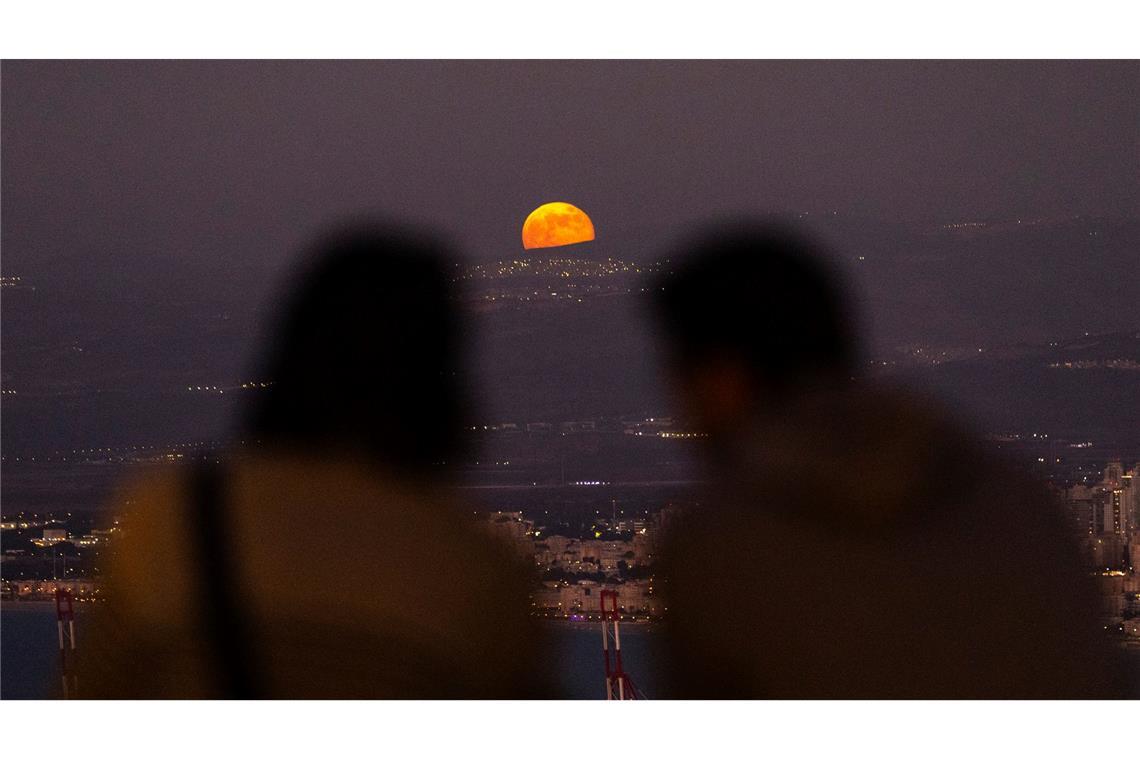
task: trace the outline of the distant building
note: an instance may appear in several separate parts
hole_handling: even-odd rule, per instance
[[[540,610],[556,610],[560,608],[561,604],[561,584],[554,582],[547,582],[532,593],[532,606]]]
[[[42,600],[53,599],[57,589],[67,589],[79,600],[97,598],[101,592],[100,585],[93,579],[69,579],[67,580],[22,580],[9,582],[5,593],[11,593],[12,598],[19,600]]]
[[[617,592],[618,607],[624,614],[656,616],[665,612],[660,596],[655,595],[652,581],[646,580],[619,582],[609,581],[601,583],[586,578],[572,583],[547,582],[532,593],[532,607],[539,612],[565,616],[575,614],[595,614],[600,612],[600,594],[603,589]]]
[[[1140,497],[1137,477],[1140,472],[1140,463],[1127,470],[1120,461],[1111,461],[1106,464],[1100,481],[1090,486],[1080,485],[1064,490],[1061,494],[1073,528],[1080,537],[1083,557],[1087,567],[1096,573],[1101,601],[1101,613],[1107,630],[1118,631],[1127,638],[1140,637]]]
[[[1136,569],[1136,548],[1140,541],[1140,495],[1137,486],[1137,474],[1140,469],[1140,464],[1127,471],[1119,461],[1110,461],[1106,466],[1100,481],[1092,485],[1077,485],[1062,492],[1062,496],[1071,525],[1082,540],[1082,550],[1086,564],[1099,571]]]
[[[621,560],[631,565],[636,556],[631,543],[623,541],[590,540],[581,542],[581,549],[583,557],[593,558],[603,572],[613,572],[618,570],[618,564]]]
[[[524,518],[521,512],[496,512],[484,514],[484,524],[489,532],[493,537],[510,545],[522,558],[530,558],[535,554],[534,531],[534,523]]]
[[[45,544],[57,543],[68,539],[68,533],[66,529],[60,528],[44,528],[42,536],[42,542]]]
[[[571,421],[560,423],[560,430],[565,433],[594,432],[597,428],[597,423],[593,420],[586,420],[582,421]]]
[[[1121,571],[1127,569],[1129,565],[1129,548],[1123,536],[1108,534],[1088,539],[1084,542],[1084,557],[1087,565],[1099,571]]]
[[[648,565],[653,563],[656,558],[656,543],[653,535],[648,532],[648,529],[643,529],[635,533],[631,542],[631,547],[634,554],[634,560],[629,564],[642,565]]]
[[[1124,611],[1126,600],[1124,586],[1125,577],[1121,574],[1104,574],[1097,578],[1101,597],[1102,613],[1107,619],[1120,619]]]

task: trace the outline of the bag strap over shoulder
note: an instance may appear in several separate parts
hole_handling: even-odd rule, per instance
[[[189,523],[192,529],[193,547],[197,556],[199,610],[208,651],[212,654],[223,698],[254,699],[261,696],[252,657],[253,651],[248,618],[240,603],[239,581],[233,535],[226,517],[226,473],[222,464],[210,455],[198,454],[190,474]]]

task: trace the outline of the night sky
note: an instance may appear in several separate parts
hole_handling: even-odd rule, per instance
[[[163,396],[187,385],[246,381],[268,306],[305,242],[325,223],[348,214],[373,213],[444,229],[472,261],[521,256],[521,222],[540,203],[561,199],[585,209],[597,228],[592,254],[646,263],[658,259],[693,222],[736,212],[790,211],[845,222],[827,231],[850,266],[874,355],[911,346],[991,346],[1140,328],[1134,290],[1140,255],[1140,72],[1136,62],[767,62],[440,62],[16,61],[3,64],[2,270],[35,286],[35,295],[4,294],[4,384],[23,395],[5,403],[4,446],[36,450],[151,441],[218,430],[231,408],[174,410],[198,401]],[[488,415],[598,414],[643,404],[662,409],[648,337],[634,305],[610,305],[484,321],[478,363]],[[978,239],[930,234],[948,222],[1062,220],[1079,216],[1080,224],[998,233]],[[971,380],[960,395],[991,401],[1000,412],[1013,403]],[[1101,417],[1114,419],[1125,390],[1103,395]],[[1085,401],[1058,390],[1080,418]],[[1027,392],[1042,387],[1022,377]]]
[[[444,226],[473,257],[497,258],[517,251],[520,222],[533,207],[546,200],[569,200],[592,215],[602,238],[629,248],[660,244],[693,219],[739,210],[843,211],[904,222],[1083,214],[1133,217],[1140,208],[1140,65],[1124,62],[5,62],[3,69],[3,239],[5,272],[98,285],[124,278],[149,284],[157,277],[196,278],[287,261],[316,225],[341,212],[380,211]]]

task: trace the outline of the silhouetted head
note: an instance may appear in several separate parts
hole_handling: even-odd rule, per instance
[[[705,229],[680,250],[675,269],[660,280],[654,298],[666,335],[666,352],[687,410],[709,429],[728,427],[763,404],[779,404],[809,390],[847,381],[855,370],[857,347],[845,299],[819,248],[786,224],[754,221],[739,221]]]
[[[272,384],[261,396],[248,417],[246,434],[265,443],[283,444],[321,454],[346,450],[367,455],[405,472],[416,473],[455,454],[462,430],[464,405],[458,374],[462,360],[456,308],[450,293],[449,252],[443,244],[419,233],[372,226],[339,229],[320,240],[312,249],[310,269],[303,273],[278,326],[275,344],[263,371]]]

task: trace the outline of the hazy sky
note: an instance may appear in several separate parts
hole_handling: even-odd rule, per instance
[[[1140,205],[1140,66],[1134,62],[137,62],[5,62],[3,66],[3,264],[4,272],[101,284],[210,276],[280,265],[318,224],[337,214],[375,210],[436,223],[451,231],[473,257],[497,257],[518,252],[520,223],[539,202],[562,199],[583,207],[594,219],[600,241],[641,256],[689,221],[722,211],[774,209],[843,210],[899,221],[1079,214],[1135,215]]]
[[[588,211],[598,232],[589,252],[639,260],[658,257],[690,223],[721,213],[776,210],[841,211],[896,222],[940,223],[965,219],[1084,215],[1140,217],[1140,64],[1091,62],[135,62],[5,62],[2,67],[2,269],[25,277],[37,291],[4,293],[4,380],[28,399],[5,409],[4,439],[35,450],[194,438],[229,421],[230,412],[175,393],[187,385],[245,381],[284,272],[320,226],[346,213],[377,212],[439,225],[474,259],[521,255],[520,225],[539,203],[564,199]],[[836,240],[839,246],[869,245],[868,261],[848,268],[865,301],[870,344],[887,351],[912,342],[994,345],[1134,327],[1133,293],[1123,272],[1135,272],[1135,224],[1108,226],[1102,239],[1094,226],[1050,227],[978,241],[889,233]],[[652,400],[657,377],[637,300],[600,299],[581,309],[509,311],[479,321],[481,386],[490,414],[523,418],[555,402],[588,417],[607,405],[631,409]]]

